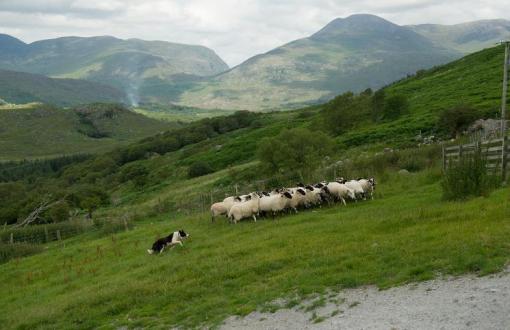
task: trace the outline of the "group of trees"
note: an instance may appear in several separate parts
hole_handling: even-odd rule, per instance
[[[177,150],[187,145],[192,144],[238,129],[255,125],[260,114],[242,111],[229,116],[201,120],[171,131],[151,137],[125,147],[120,147],[110,152],[97,156],[86,155],[68,156],[47,160],[41,160],[0,163],[0,224],[14,224],[24,219],[42,204],[52,205],[39,215],[35,223],[58,222],[68,219],[73,210],[81,210],[91,216],[94,210],[109,203],[110,199],[109,192],[121,184],[132,183],[137,190],[150,183],[152,174],[143,161],[156,153],[160,155]],[[200,162],[189,167],[189,177],[200,176],[214,171],[208,164]],[[105,115],[111,114],[106,110]]]

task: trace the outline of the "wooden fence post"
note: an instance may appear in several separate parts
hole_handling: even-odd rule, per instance
[[[123,222],[125,227],[125,231],[129,231],[129,230],[125,214],[123,217]]]
[[[13,244],[14,242],[13,234],[11,231],[10,236],[10,244]]]
[[[444,145],[442,147],[442,165],[443,173],[446,169],[446,149]]]
[[[61,235],[60,230],[57,230],[56,235],[57,233],[57,240],[60,241],[61,239]]]
[[[45,237],[45,242],[48,243],[49,241],[49,235],[47,227],[47,225],[44,225]]]
[[[502,172],[502,182],[506,182],[507,176],[507,153],[506,148],[507,150],[507,138],[506,133],[502,138],[502,162],[501,166]]]

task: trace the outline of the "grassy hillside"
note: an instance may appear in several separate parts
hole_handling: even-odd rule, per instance
[[[341,97],[330,103],[288,112],[256,113],[240,112],[230,116],[204,119],[102,154],[63,166],[37,178],[9,175],[9,168],[3,171],[6,182],[0,183],[0,216],[11,210],[10,219],[15,221],[40,198],[47,196],[69,196],[69,208],[93,214],[94,223],[113,223],[125,220],[136,226],[127,232],[106,234],[102,231],[90,231],[59,243],[50,243],[36,255],[8,261],[0,266],[1,302],[5,310],[0,319],[6,328],[115,328],[123,326],[155,328],[212,326],[233,314],[244,315],[256,309],[272,310],[300,305],[305,297],[315,294],[314,306],[328,298],[328,291],[370,284],[385,287],[433,278],[439,274],[458,274],[473,272],[482,275],[501,270],[509,261],[510,210],[509,187],[499,188],[486,196],[461,202],[449,202],[442,199],[439,144],[417,147],[416,133],[438,133],[437,120],[441,112],[461,102],[473,105],[480,115],[491,114],[498,104],[501,76],[502,47],[496,47],[385,87],[386,96],[405,95],[409,101],[409,111],[394,119],[370,120],[370,102],[373,94],[350,97],[361,99],[363,108],[353,101],[354,111],[363,113],[344,131],[329,133],[336,143],[331,154],[317,161],[319,165],[310,176],[312,181],[343,177],[376,176],[377,183],[375,200],[318,208],[273,220],[244,221],[234,227],[221,220],[211,224],[207,210],[211,202],[231,194],[291,185],[302,179],[297,175],[265,172],[261,167],[256,148],[267,138],[275,136],[287,128],[308,128],[315,131],[324,129],[325,114],[342,110]],[[176,248],[160,256],[147,256],[146,251],[155,238],[182,227],[193,236],[182,248]],[[86,109],[76,109],[86,120],[81,121],[81,131],[92,135],[104,133],[103,125],[96,124],[97,114]],[[192,178],[188,169],[195,163],[207,163],[213,173]],[[15,210],[14,205],[23,201],[29,206]],[[273,304],[277,298],[285,298],[281,305]],[[99,197],[107,201],[94,204]],[[8,225],[5,234],[14,229]]]
[[[433,41],[437,45],[441,45],[448,48],[457,50],[465,54],[477,51],[481,49],[493,47],[494,45],[502,40],[507,40],[510,36],[510,21],[502,19],[494,19],[492,20],[482,20],[452,25],[426,24],[408,26],[414,31]]]
[[[410,108],[409,113],[394,121],[366,125],[346,134],[341,139],[347,143],[356,144],[380,141],[387,138],[398,139],[415,135],[421,131],[425,134],[438,134],[439,130],[437,122],[440,115],[443,111],[459,105],[467,105],[478,109],[479,117],[499,118],[500,108],[503,70],[502,66],[504,53],[504,48],[501,46],[488,49],[466,56],[459,60],[428,70],[420,71],[417,75],[394,83],[384,88],[387,95],[404,95],[408,98]]]
[[[42,254],[5,264],[0,275],[1,300],[5,310],[0,318],[6,328],[44,328],[139,327],[166,328],[174,326],[186,327],[216,324],[230,314],[244,315],[258,308],[269,309],[279,308],[269,302],[282,297],[288,298],[282,306],[296,306],[305,295],[368,284],[386,287],[411,281],[430,279],[438,274],[459,274],[469,271],[485,274],[502,268],[508,260],[509,250],[507,239],[510,234],[508,189],[498,191],[489,198],[476,199],[466,203],[446,203],[440,200],[437,177],[430,172],[408,177],[393,176],[382,182],[375,201],[318,210],[285,217],[275,222],[269,220],[232,226],[222,222],[211,224],[205,214],[184,218],[157,217],[141,221],[134,230],[102,239],[86,236],[67,241],[65,247],[55,244]],[[155,238],[178,228],[185,228],[193,235],[183,248],[176,248],[160,256],[148,256],[145,250]]]
[[[108,150],[120,145],[126,144],[168,129],[175,126],[175,124],[165,123],[148,118],[130,111],[119,106],[101,105],[83,106],[73,110],[56,108],[39,104],[29,105],[25,108],[7,109],[0,109],[0,160],[7,160],[27,158],[53,157],[65,154],[82,153],[95,153]]]
[[[396,25],[376,16],[368,15],[353,15],[344,19],[336,19],[312,36],[295,41],[266,53],[251,58],[240,65],[224,73],[199,83],[181,96],[180,103],[184,105],[208,108],[262,110],[277,108],[295,108],[305,104],[329,99],[338,94],[349,90],[356,92],[369,88],[377,88],[421,69],[447,62],[460,56],[457,52],[433,45],[429,40],[407,28]]]
[[[218,116],[224,116],[236,112],[232,110],[210,109],[205,109],[181,106],[170,104],[167,105],[150,103],[142,103],[133,109],[136,112],[155,119],[173,122],[177,121],[184,122],[190,122],[200,120],[206,118],[210,118]]]
[[[166,86],[166,94],[172,94],[172,89],[179,90],[180,83],[186,83],[198,77],[216,74],[229,68],[212,50],[205,47],[179,44],[160,41],[148,41],[136,39],[123,40],[107,36],[85,38],[77,37],[67,37],[37,41],[27,44],[7,35],[0,35],[0,68],[41,74],[53,77],[91,80],[114,86],[125,92],[133,103],[138,102],[142,96],[150,98],[152,90],[155,95],[162,96],[158,91],[162,86]]]
[[[125,95],[120,91],[110,86],[98,83],[74,79],[54,79],[41,75],[12,71],[0,70],[0,98],[10,103],[21,103],[38,102],[57,105],[58,106],[68,106],[96,102],[121,102],[125,101]]]

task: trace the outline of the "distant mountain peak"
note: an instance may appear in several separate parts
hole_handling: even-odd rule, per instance
[[[311,38],[328,38],[334,35],[354,32],[358,33],[379,31],[382,32],[391,32],[402,28],[402,27],[375,15],[369,14],[355,14],[344,18],[337,18],[333,20],[320,30],[311,36]]]

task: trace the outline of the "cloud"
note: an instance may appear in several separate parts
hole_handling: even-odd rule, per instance
[[[327,0],[214,0],[16,0],[0,0],[0,33],[11,34],[25,41],[31,41],[69,35],[87,36],[102,35],[111,35],[122,38],[138,38],[150,40],[163,40],[191,44],[199,44],[212,48],[230,65],[235,65],[253,55],[268,51],[287,42],[310,35],[335,18],[347,16],[356,13],[369,13],[381,16],[398,24],[440,23],[451,24],[486,18],[510,18],[510,6],[507,1],[441,0],[347,0],[343,1]]]

